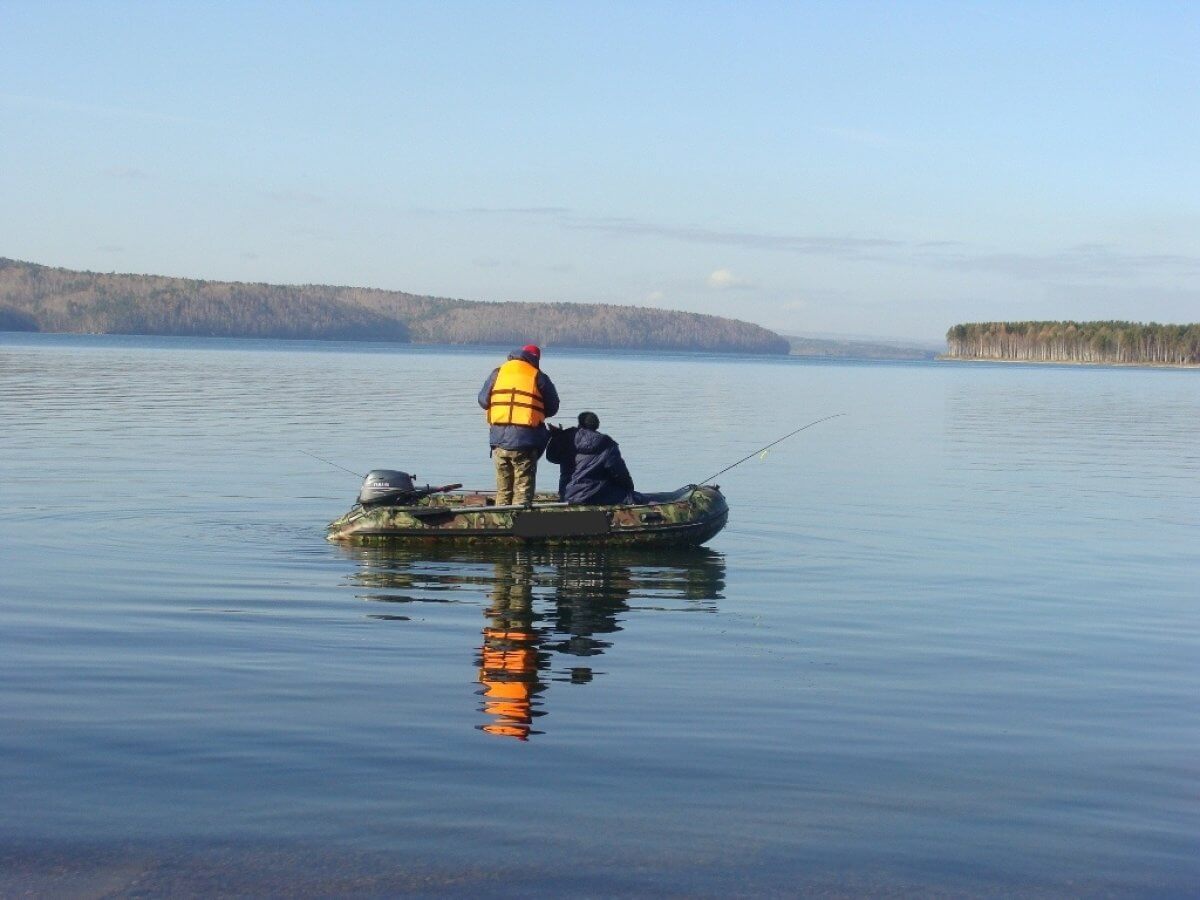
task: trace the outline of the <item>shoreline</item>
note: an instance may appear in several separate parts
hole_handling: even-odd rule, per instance
[[[1125,368],[1200,369],[1200,364],[1178,363],[1132,362],[1094,362],[1070,360],[1033,360],[980,357],[971,357],[951,356],[944,354],[940,354],[933,358],[939,362],[980,362],[1004,364],[1033,365],[1073,366]]]

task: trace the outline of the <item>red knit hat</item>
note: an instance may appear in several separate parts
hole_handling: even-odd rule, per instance
[[[522,351],[540,359],[541,351],[537,345],[529,344],[522,347]]]

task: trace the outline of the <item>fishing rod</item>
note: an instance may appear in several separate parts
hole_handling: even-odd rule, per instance
[[[727,467],[703,480],[700,485],[707,483],[757,455],[764,453],[770,448],[795,435],[817,424],[847,414],[834,414],[809,423],[757,450]]]
[[[365,476],[344,467],[336,463],[335,463],[300,448],[299,452],[325,463],[338,469],[353,475],[361,479],[365,479]]]

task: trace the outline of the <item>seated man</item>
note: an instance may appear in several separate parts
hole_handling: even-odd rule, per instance
[[[618,444],[610,437],[599,432],[599,418],[594,412],[586,411],[578,415],[578,427],[552,430],[546,453],[547,460],[560,465],[559,495],[561,500],[574,504],[608,505],[632,502],[633,480],[621,456]]]

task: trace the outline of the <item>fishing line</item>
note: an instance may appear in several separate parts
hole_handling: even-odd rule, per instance
[[[298,451],[304,454],[357,477],[361,479],[365,479],[365,476],[348,469],[342,466],[302,449]]]
[[[700,485],[705,484],[761,453],[765,453],[768,449],[808,428],[820,423],[847,414],[834,414],[809,423],[757,450],[727,467],[703,480]]]

